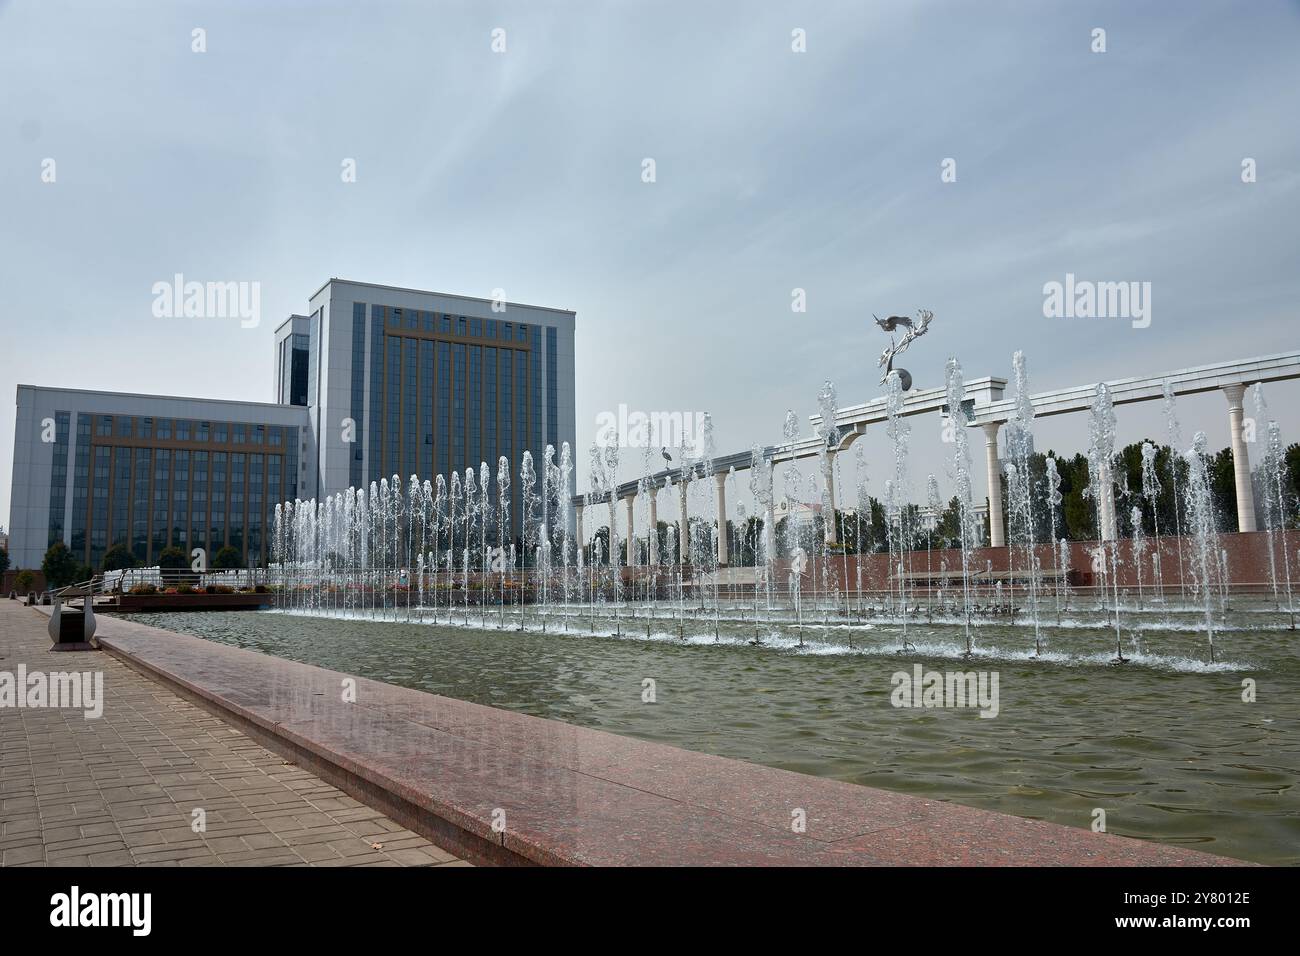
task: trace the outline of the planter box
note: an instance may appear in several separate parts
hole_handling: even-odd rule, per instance
[[[268,593],[235,593],[231,594],[155,594],[151,595],[131,594],[121,594],[119,609],[125,611],[187,610],[253,610],[273,607],[275,595]]]

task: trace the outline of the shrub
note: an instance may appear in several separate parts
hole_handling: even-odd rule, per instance
[[[148,583],[138,583],[130,589],[129,593],[135,595],[153,595],[158,593],[158,589],[155,585]]]
[[[15,590],[24,594],[32,590],[35,580],[35,574],[30,570],[19,570],[15,579]]]
[[[180,583],[175,589],[175,593],[180,594],[191,594],[195,592],[193,586],[187,583]]]
[[[168,547],[161,552],[158,557],[159,566],[164,581],[185,581],[191,584],[197,582],[198,577],[191,569],[187,554],[178,547]]]
[[[242,565],[242,555],[238,549],[230,545],[226,545],[217,551],[210,566],[215,570],[230,570],[239,569]]]
[[[137,562],[133,553],[127,545],[119,543],[108,549],[104,556],[102,563],[102,569],[106,572],[134,568]]]

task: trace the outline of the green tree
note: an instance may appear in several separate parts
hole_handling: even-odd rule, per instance
[[[870,517],[866,514],[848,513],[843,516],[843,522],[842,543],[844,552],[854,554],[871,551],[870,532]]]
[[[950,501],[944,511],[936,518],[936,524],[933,534],[933,547],[937,549],[959,548],[961,541],[960,514],[960,499],[955,495]]]
[[[5,548],[0,548],[0,575],[2,575],[10,568],[10,557],[8,552]]]
[[[233,546],[227,545],[217,551],[210,566],[215,570],[232,570],[239,569],[242,564],[242,556],[239,550]]]
[[[1238,528],[1234,459],[1231,448],[1226,448],[1209,457],[1211,495],[1216,519],[1216,529],[1221,532],[1237,532]]]
[[[730,553],[730,560],[733,565],[742,566],[753,566],[757,564],[757,552],[761,543],[763,520],[756,515],[748,515],[743,524],[736,528],[733,542]],[[661,548],[661,557],[663,552]]]
[[[18,593],[25,594],[31,590],[35,581],[35,574],[30,570],[19,570],[16,575],[15,582],[15,589]]]
[[[78,562],[64,543],[60,541],[50,546],[43,559],[41,569],[44,575],[47,589],[64,587],[77,582]]]
[[[108,549],[104,556],[102,563],[102,569],[107,572],[132,568],[136,566],[135,556],[127,545],[119,543]]]
[[[872,496],[869,500],[871,515],[871,524],[870,539],[874,546],[875,553],[885,553],[889,551],[888,530],[888,522],[884,504]]]
[[[188,557],[184,551],[176,547],[168,547],[159,554],[158,561],[161,575],[164,581],[173,582],[181,580],[187,576],[186,572],[190,570]]]
[[[1283,454],[1285,473],[1283,477],[1284,491],[1289,500],[1288,527],[1294,527],[1296,518],[1296,502],[1300,495],[1300,443],[1293,443],[1286,448]]]

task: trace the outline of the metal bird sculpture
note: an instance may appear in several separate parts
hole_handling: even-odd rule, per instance
[[[666,448],[661,447],[661,454],[663,458],[667,463],[671,464],[673,460],[671,455],[667,453]]]
[[[909,317],[903,316],[890,316],[886,319],[882,320],[873,314],[873,318],[879,327],[884,331],[889,332],[893,332],[897,327],[901,326],[911,329],[913,322]]]
[[[893,366],[894,358],[909,348],[913,341],[926,333],[934,317],[932,312],[923,309],[918,311],[918,320],[916,324],[908,317],[892,316],[883,321],[873,315],[878,325],[885,331],[892,331],[896,325],[904,325],[907,330],[901,340],[896,345],[891,335],[891,345],[882,352],[878,365],[886,369],[881,381],[881,385],[886,382],[891,371],[898,371],[900,379],[903,392],[911,389],[912,377],[907,370],[900,368],[895,370]]]

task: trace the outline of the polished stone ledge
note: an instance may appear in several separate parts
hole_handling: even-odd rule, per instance
[[[478,863],[565,865],[1077,865],[1108,866],[1239,865],[1238,861],[1173,846],[1114,836],[726,759],[389,685],[102,615],[98,639],[108,652],[230,722],[258,740],[449,851]],[[355,702],[344,701],[346,681],[355,681]],[[793,832],[797,810],[806,818],[805,832]]]

